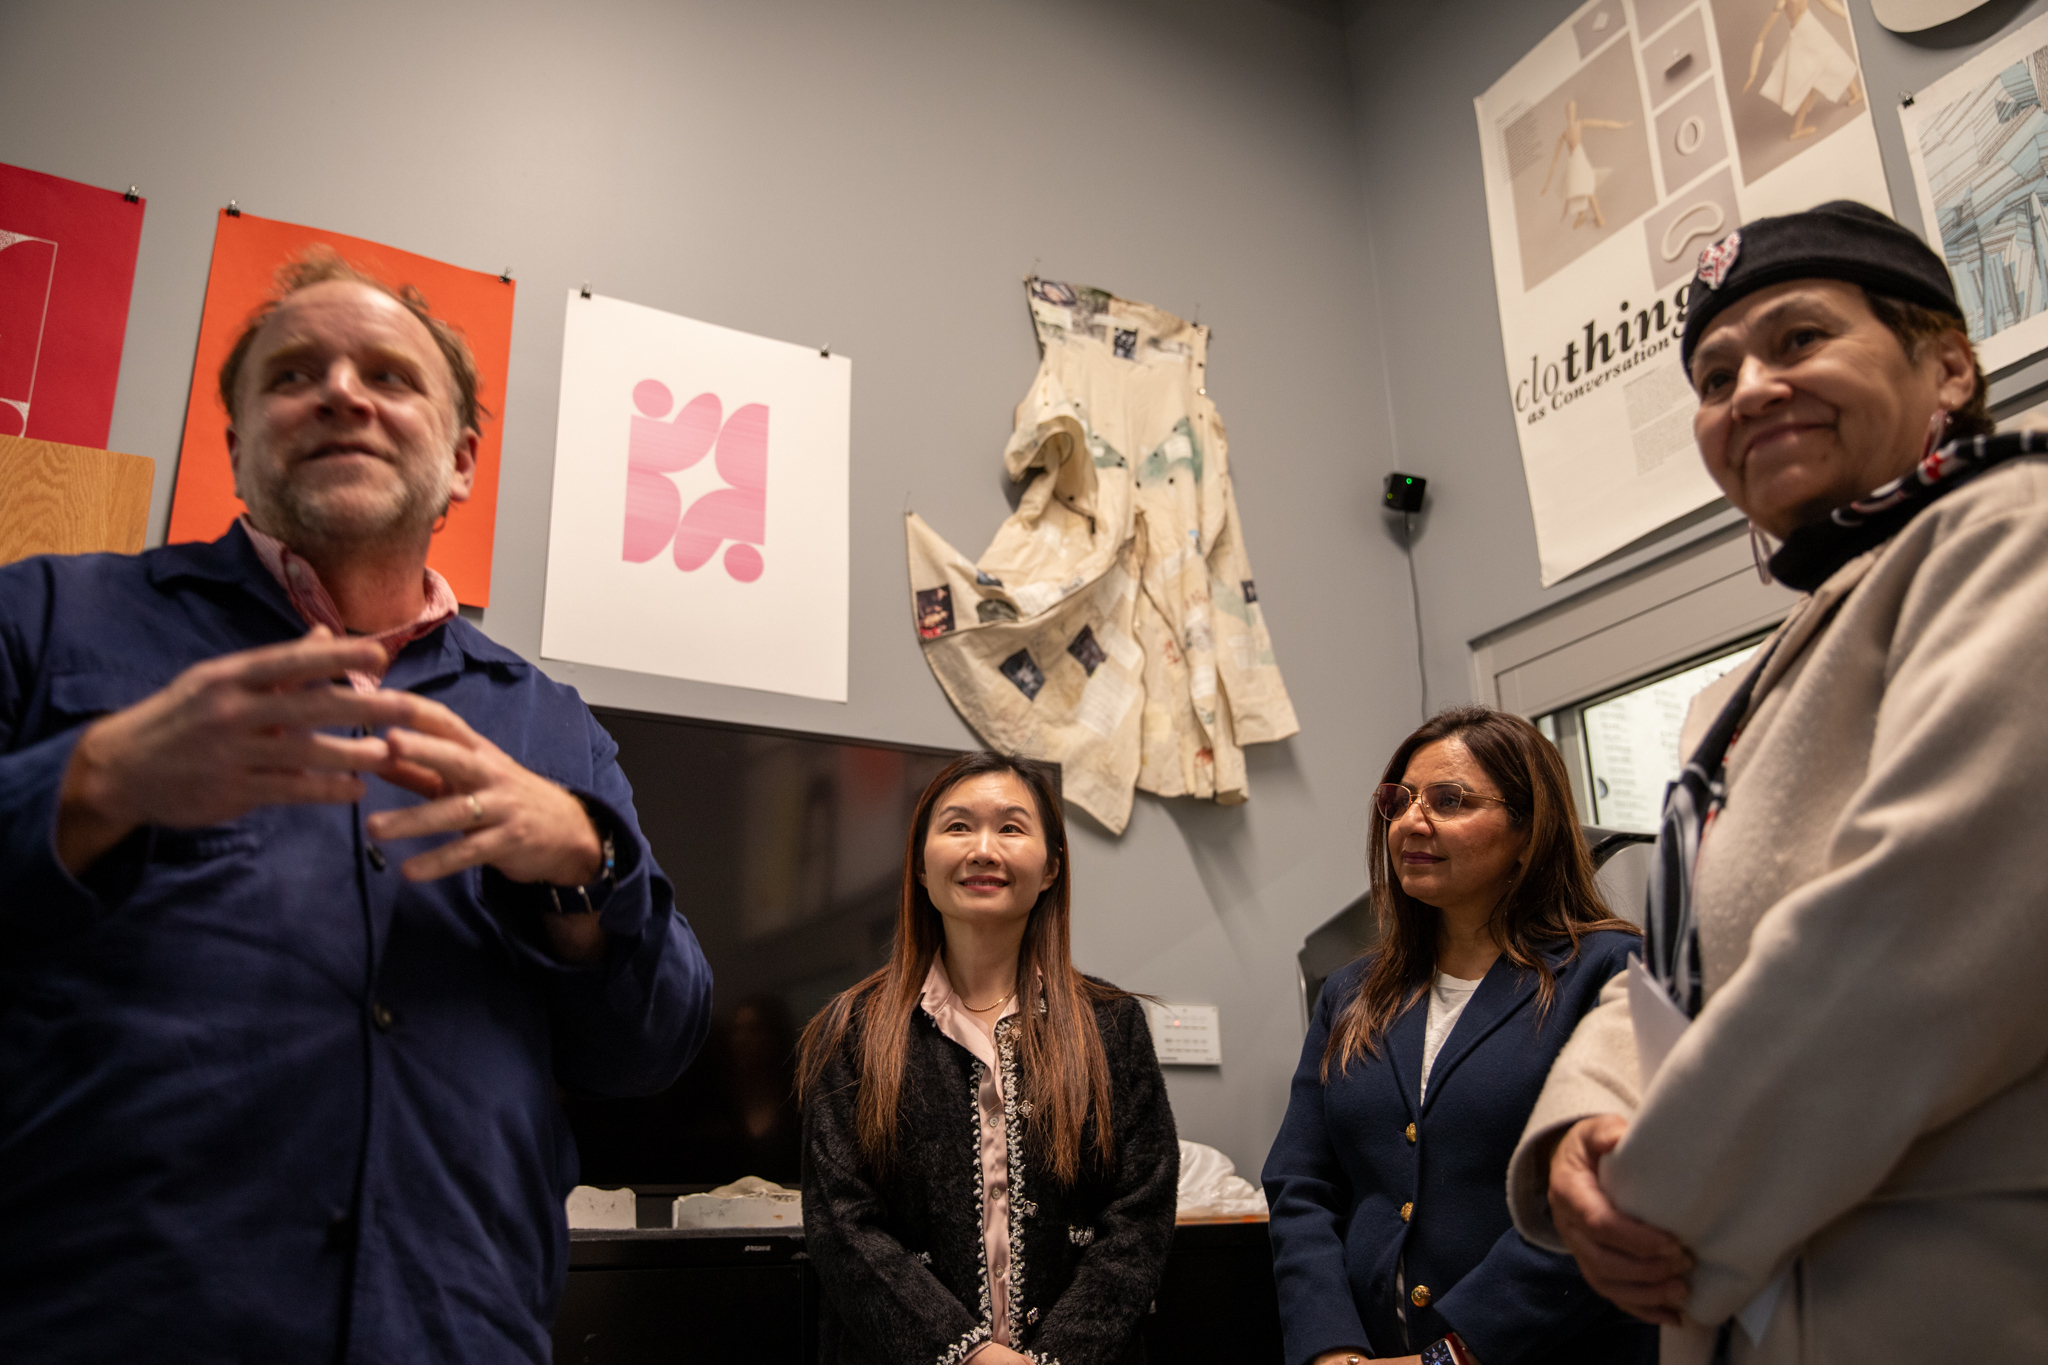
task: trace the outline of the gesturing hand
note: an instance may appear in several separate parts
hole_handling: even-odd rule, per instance
[[[576,886],[593,880],[602,868],[602,849],[597,831],[580,802],[563,787],[524,768],[441,703],[409,694],[395,693],[404,710],[384,736],[389,755],[376,774],[427,799],[423,805],[374,813],[365,822],[370,836],[382,840],[455,833],[461,836],[408,859],[400,868],[409,879],[423,882],[478,865],[491,865],[514,881]]]
[[[1550,1203],[1555,1226],[1591,1288],[1638,1318],[1662,1325],[1678,1325],[1690,1291],[1683,1277],[1693,1269],[1693,1259],[1676,1238],[1615,1208],[1599,1184],[1598,1161],[1619,1144],[1628,1129],[1627,1119],[1609,1113],[1580,1121],[1568,1129],[1553,1155],[1550,1170]]]
[[[323,627],[295,642],[222,656],[189,667],[161,691],[88,725],[75,746],[60,789],[56,836],[58,859],[76,875],[137,828],[148,824],[182,829],[231,820],[267,803],[352,803],[365,789],[354,773],[376,767],[388,757],[383,739],[320,734],[325,727],[377,727],[397,717],[390,694],[362,694],[326,682],[346,671],[380,669],[386,656],[374,641],[336,639]]]

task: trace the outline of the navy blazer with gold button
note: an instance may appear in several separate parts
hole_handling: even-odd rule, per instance
[[[1409,1355],[1453,1330],[1483,1365],[1634,1365],[1656,1361],[1657,1331],[1595,1296],[1570,1259],[1527,1244],[1513,1228],[1504,1193],[1507,1164],[1557,1053],[1641,940],[1620,930],[1586,934],[1569,962],[1567,943],[1545,951],[1557,979],[1551,1007],[1537,1011],[1537,974],[1498,958],[1468,1002],[1431,1069],[1426,1101],[1418,1101],[1427,1015],[1426,993],[1393,1023],[1379,1051],[1321,1080],[1321,1059],[1334,1019],[1359,989],[1371,958],[1351,963],[1328,979],[1315,1009],[1282,1126],[1263,1171],[1288,1365],[1300,1365],[1325,1351],[1348,1348],[1372,1356]]]

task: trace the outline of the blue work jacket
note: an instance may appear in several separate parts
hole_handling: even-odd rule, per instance
[[[372,844],[364,817],[420,798],[372,777],[360,803],[263,807],[225,825],[140,829],[75,880],[54,857],[58,786],[85,723],[145,698],[201,659],[298,638],[307,629],[238,526],[220,541],[123,556],[40,557],[0,568],[0,1358],[37,1361],[544,1362],[568,1254],[563,1202],[578,1169],[556,1085],[620,1094],[659,1090],[689,1063],[709,1023],[710,972],[639,829],[614,745],[577,696],[458,618],[402,649],[384,683],[442,701],[519,762],[600,805],[618,834],[616,882],[597,897],[609,946],[600,966],[569,967],[547,952],[540,916],[547,892],[478,869],[415,885],[398,866],[440,838]]]
[[[1565,962],[1563,946],[1545,953],[1556,975],[1553,1003],[1538,1016],[1536,975],[1501,956],[1474,992],[1430,1070],[1426,1102],[1418,1102],[1427,1013],[1426,994],[1397,1019],[1373,1056],[1320,1077],[1321,1060],[1335,1017],[1357,996],[1371,959],[1350,963],[1326,981],[1309,1028],[1285,1117],[1264,1169],[1287,1365],[1300,1365],[1327,1350],[1346,1348],[1377,1356],[1409,1355],[1455,1329],[1482,1365],[1653,1365],[1658,1333],[1594,1295],[1570,1258],[1533,1247],[1513,1228],[1504,1191],[1508,1163],[1559,1049],[1642,940],[1622,931],[1582,936],[1577,957]]]

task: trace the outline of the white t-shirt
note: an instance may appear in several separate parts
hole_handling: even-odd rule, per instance
[[[1435,1060],[1481,980],[1468,980],[1439,973],[1431,987],[1427,1011],[1425,1043],[1421,1073],[1422,1079],[1418,1101],[1426,1097],[1427,1081]]]

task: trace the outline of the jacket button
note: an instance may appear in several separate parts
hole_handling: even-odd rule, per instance
[[[1413,1144],[1417,1142],[1417,1129],[1415,1123],[1411,1122],[1405,1127],[1404,1134],[1408,1143]]]
[[[1431,1301],[1432,1295],[1430,1289],[1425,1285],[1418,1284],[1411,1290],[1410,1295],[1411,1302],[1418,1308],[1426,1307]]]
[[[1402,1204],[1400,1211],[1400,1218],[1405,1223],[1411,1221],[1412,1211],[1414,1206],[1412,1201]]]
[[[387,868],[387,858],[382,849],[372,844],[367,851],[367,860],[374,871],[381,872]]]
[[[395,1025],[395,1016],[393,1012],[385,1003],[378,1001],[372,1005],[371,1016],[374,1026],[381,1032],[390,1032]]]

